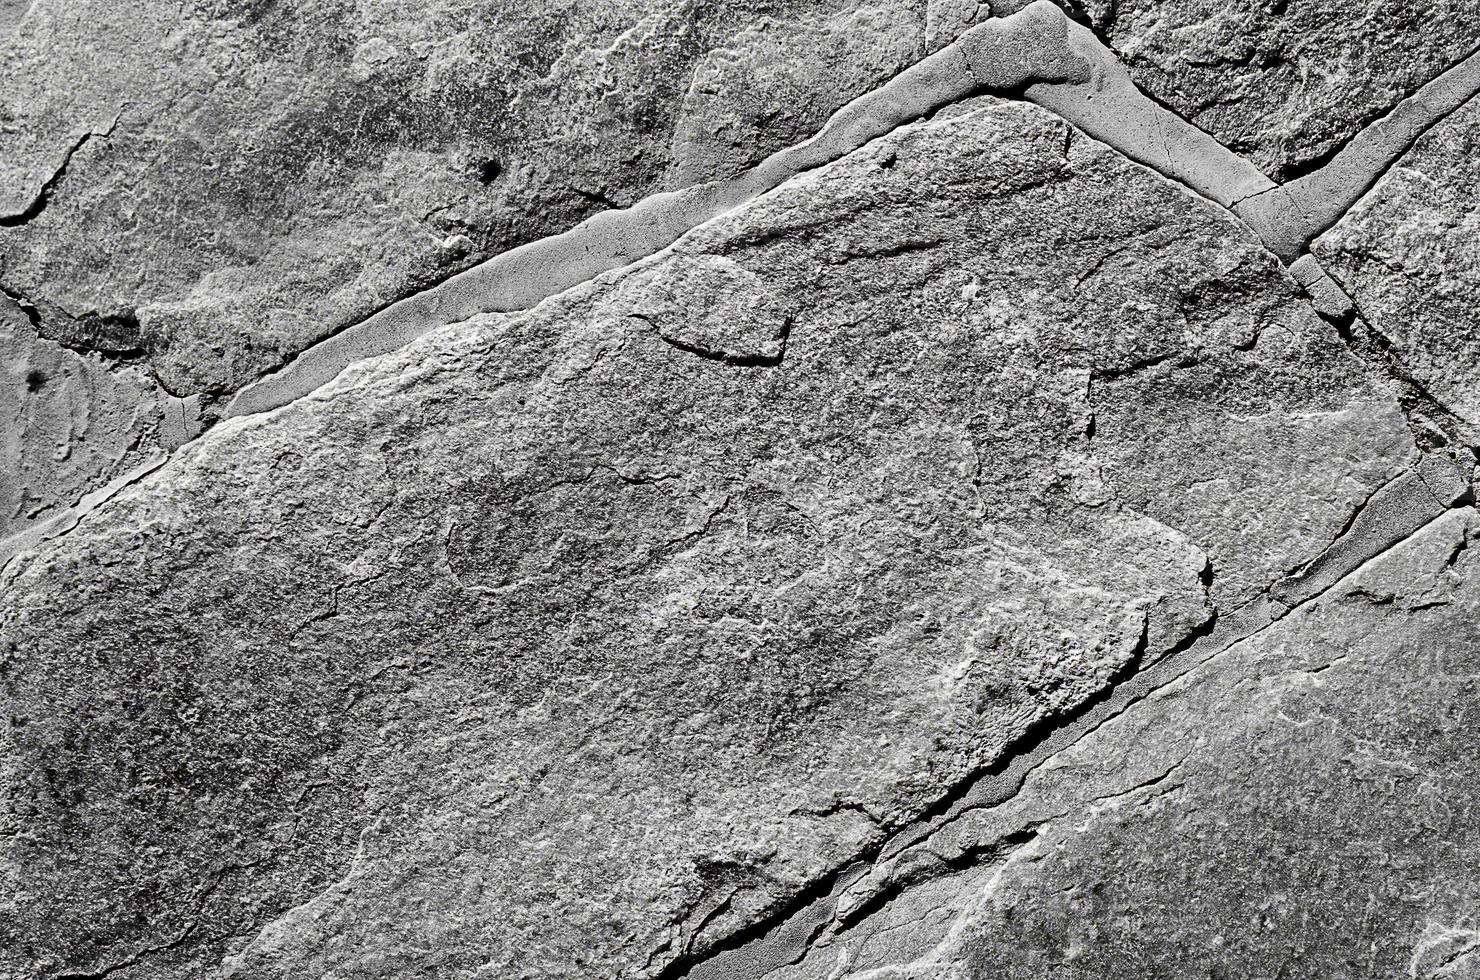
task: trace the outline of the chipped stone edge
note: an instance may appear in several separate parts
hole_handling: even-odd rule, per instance
[[[833,887],[738,946],[722,945],[701,959],[657,974],[664,980],[757,980],[778,968],[798,962],[818,939],[854,926],[918,882],[917,878],[898,888],[893,875],[905,855],[930,848],[934,838],[970,811],[1000,807],[1016,797],[1034,772],[1108,722],[1240,642],[1250,639],[1302,606],[1320,597],[1349,575],[1399,545],[1453,509],[1470,505],[1474,498],[1470,477],[1446,457],[1433,453],[1378,490],[1354,516],[1349,527],[1304,569],[1271,585],[1266,592],[1228,614],[1217,615],[1210,627],[1109,688],[1107,695],[1078,712],[1023,751],[1010,752],[1005,767],[976,777],[939,816],[903,828],[881,846],[876,857],[853,862],[837,873]]]
[[[600,212],[571,230],[512,249],[404,300],[309,348],[277,373],[266,376],[239,391],[225,408],[224,418],[264,412],[288,404],[328,382],[353,361],[395,350],[437,327],[485,314],[525,310],[553,295],[660,251],[694,228],[749,203],[795,176],[832,163],[869,142],[980,90],[1010,92],[1034,80],[1070,80],[1084,70],[1068,43],[1068,20],[1050,0],[1037,0],[1017,13],[978,24],[955,41],[838,110],[814,137],[780,151],[734,178],[651,195],[630,208]]]
[[[17,556],[62,536],[74,529],[88,515],[111,500],[126,488],[140,481],[163,466],[170,459],[167,454],[156,455],[97,489],[83,496],[77,504],[0,542],[0,585],[7,584],[10,564]]]

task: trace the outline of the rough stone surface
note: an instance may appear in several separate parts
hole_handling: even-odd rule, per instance
[[[134,468],[159,447],[164,398],[150,378],[133,367],[112,367],[97,354],[83,355],[39,337],[23,312],[12,302],[0,296],[0,474],[0,539],[18,532],[70,506],[97,487]]]
[[[1225,977],[1465,978],[1480,969],[1476,780],[1475,347],[1466,301],[1473,263],[1470,67],[1430,84],[1475,33],[1468,7],[1119,2],[1075,25],[1050,1],[623,0],[127,4],[0,3],[0,980],[286,980],[306,977],[729,980]]]
[[[1225,214],[1031,107],[989,104],[886,139],[683,239],[673,250],[522,314],[436,335],[276,414],[224,424],[54,547],[17,564],[4,584],[9,775],[9,867],[26,886],[4,918],[11,970],[96,971],[143,952],[162,976],[223,961],[226,976],[401,975],[407,971],[640,974],[737,930],[917,815],[1044,720],[1070,712],[1144,657],[1170,648],[1281,571],[1314,558],[1370,492],[1411,461],[1412,444],[1395,398],[1296,297],[1292,280]]]
[[[579,0],[523,5],[497,0],[460,0],[408,6],[371,0],[136,2],[40,0],[0,21],[0,281],[41,310],[45,336],[106,351],[144,350],[174,394],[230,392],[314,341],[491,254],[564,229],[598,210],[631,204],[655,188],[717,178],[810,134],[835,109],[924,54],[924,5],[906,0],[849,6],[832,0],[776,0],[748,5],[660,0]]]
[[[1465,0],[1400,3],[1372,0],[1072,0],[1123,59],[1139,84],[1235,151],[1245,155],[1277,179],[1284,180],[1328,158],[1362,128],[1395,106],[1404,96],[1480,47],[1480,9]]]
[[[1472,102],[1429,132],[1341,222],[1315,244],[1314,251],[1372,325],[1396,347],[1411,370],[1441,402],[1472,424],[1480,424],[1480,321],[1474,300],[1480,281],[1475,245],[1480,222],[1477,151],[1480,141],[1480,109]]]
[[[1453,511],[1266,632],[1234,646],[1129,713],[1104,726],[1031,779],[1006,813],[982,815],[977,830],[983,842],[1014,827],[1030,828],[1006,861],[930,902],[946,914],[930,938],[876,955],[888,932],[868,926],[814,953],[810,964],[792,975],[824,976],[837,962],[851,965],[850,976],[895,980],[953,977],[1041,978],[1243,976],[1464,978],[1480,970],[1480,799],[1472,717],[1480,655],[1473,624],[1480,611],[1480,576],[1470,544],[1480,527],[1475,510]]]

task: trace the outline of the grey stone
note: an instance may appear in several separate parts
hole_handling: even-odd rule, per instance
[[[1415,5],[1377,0],[1072,0],[1124,61],[1137,84],[1279,181],[1288,180],[1331,158],[1349,140],[1420,87],[1480,48],[1480,10],[1465,0],[1440,0]]]
[[[0,692],[0,977],[30,980],[477,977],[778,980],[1028,977],[1464,977],[1480,969],[1473,739],[1476,430],[1469,307],[1476,18],[1466,7],[1362,4],[1005,0],[570,1],[525,7],[496,2],[0,3]]]
[[[1282,621],[1229,649],[1097,730],[1034,774],[1008,806],[969,815],[960,831],[986,858],[954,894],[941,879],[920,900],[956,914],[902,941],[886,927],[913,907],[911,895],[853,933],[816,947],[802,966],[777,977],[848,975],[872,980],[955,977],[1407,976],[1456,978],[1474,975],[1480,942],[1474,915],[1480,900],[1480,847],[1472,711],[1480,582],[1470,547],[1480,516],[1466,507],[1449,512]]]
[[[440,329],[280,410],[223,422],[4,572],[0,625],[4,701],[0,961],[9,973],[175,976],[655,976],[688,970],[821,888],[1034,737],[1247,604],[1276,577],[1317,557],[1373,492],[1418,461],[1394,386],[1356,359],[1250,231],[1223,211],[1031,106],[984,100],[899,131],[692,231],[669,249],[521,312]]]
[[[0,297],[0,475],[0,540],[34,527],[72,506],[91,491],[141,464],[160,450],[165,398],[148,376],[134,366],[110,366],[99,354],[83,355],[39,337],[23,311],[7,298]]]
[[[1480,210],[1474,147],[1480,132],[1480,110],[1472,102],[1429,131],[1343,220],[1314,244],[1314,252],[1370,322],[1400,354],[1406,366],[1434,397],[1473,426],[1480,423],[1480,324],[1475,314],[1474,296],[1480,280],[1475,258],[1475,229]]]
[[[0,22],[0,282],[36,305],[47,338],[104,350],[143,349],[171,393],[226,394],[290,359],[312,343],[482,259],[567,228],[603,209],[632,204],[654,190],[715,178],[808,136],[838,107],[924,56],[922,4],[892,0],[861,7],[825,0],[776,0],[748,5],[660,0],[572,0],[527,6],[496,0],[454,0],[413,6],[196,0],[183,4],[79,0],[10,10]]]

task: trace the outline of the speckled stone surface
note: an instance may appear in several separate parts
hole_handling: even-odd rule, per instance
[[[1480,424],[1480,320],[1475,301],[1480,275],[1475,248],[1480,221],[1480,200],[1476,194],[1476,148],[1480,141],[1480,112],[1472,102],[1432,129],[1341,222],[1315,244],[1314,251],[1355,302],[1365,318],[1400,352],[1404,361],[1435,397],[1472,425]]]
[[[1466,10],[1351,10],[1299,0],[1238,12],[1133,0],[1069,17],[1054,3],[569,3],[530,9],[489,2],[131,5],[0,3],[0,579],[0,977],[4,980],[398,978],[697,980],[1471,976],[1480,965],[1475,743],[1474,372],[1468,311],[1471,109],[1374,121],[1465,53]],[[1311,174],[1364,131],[1398,161],[1334,169],[1358,202],[1297,257],[1229,191]],[[274,402],[224,419],[223,400],[390,302],[424,289],[415,328]],[[453,271],[532,268],[556,285],[517,309],[480,298],[487,279],[458,279],[474,317],[447,315]],[[1238,22],[1257,55],[1203,58],[1212,24]],[[667,192],[712,182],[715,197],[684,211]],[[605,233],[622,261],[591,263]]]

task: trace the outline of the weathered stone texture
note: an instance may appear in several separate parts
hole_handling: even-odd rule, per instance
[[[1441,0],[1412,4],[1372,0],[1073,0],[1099,32],[1122,57],[1139,84],[1231,148],[1255,161],[1276,179],[1285,180],[1328,158],[1359,130],[1394,107],[1406,95],[1480,47],[1480,9],[1465,0]]]
[[[106,350],[145,350],[168,389],[177,394],[230,392],[326,335],[407,294],[510,247],[569,227],[597,210],[630,204],[657,188],[718,177],[810,134],[836,108],[924,54],[924,11],[918,2],[887,0],[860,7],[827,0],[772,0],[759,4],[573,0],[527,5],[481,0],[410,5],[348,0],[160,3],[47,0],[0,22],[0,224],[0,282],[37,305],[47,337]]]
[[[946,47],[973,24],[1029,4],[954,0],[571,0],[523,6],[498,0],[127,3],[0,0],[0,976],[8,980],[587,977],[663,980],[1468,976],[1480,969],[1475,714],[1476,375],[1474,106],[1439,122],[1333,230],[1278,240],[1280,210],[1297,198],[1172,114],[1180,112],[1280,179],[1303,173],[1480,41],[1480,15],[1464,4],[1091,0],[1086,17],[1126,63],[1046,2]],[[226,396],[388,303],[499,253],[646,199],[592,236],[514,252],[528,299],[488,304],[492,264],[317,348],[301,386],[222,421]],[[877,96],[745,186],[660,194],[733,175],[814,133],[836,108],[869,91]],[[1331,184],[1413,137],[1395,123]],[[1448,112],[1469,81],[1429,101]]]
[[[942,905],[975,903],[935,931],[940,939],[884,965],[847,974],[872,980],[951,977],[1068,978],[1247,976],[1462,978],[1480,969],[1480,817],[1472,708],[1477,693],[1475,616],[1480,613],[1480,580],[1470,546],[1480,520],[1472,509],[1453,511],[1262,634],[1231,648],[1085,739],[1032,778],[1004,813],[981,815],[983,840],[1014,826],[1032,828],[1004,863],[959,896],[935,898]],[[824,976],[847,943],[814,953],[813,976]]]
[[[159,447],[163,411],[162,398],[152,380],[133,367],[112,367],[97,354],[83,355],[39,337],[21,309],[0,296],[0,475],[0,538],[16,533],[76,503],[89,492],[134,468]]]
[[[1364,317],[1394,345],[1404,363],[1435,397],[1473,426],[1480,423],[1480,319],[1475,300],[1480,284],[1475,245],[1480,225],[1480,200],[1475,189],[1480,178],[1477,150],[1480,145],[1480,109],[1472,102],[1432,129],[1337,226],[1315,243],[1314,251],[1355,302]]]
[[[902,131],[686,236],[673,249],[520,314],[440,331],[277,413],[223,423],[57,544],[13,564],[3,584],[7,874],[0,954],[10,972],[96,971],[138,956],[138,976],[224,976],[649,975],[777,910],[1008,751],[1035,725],[1064,715],[1325,547],[1374,488],[1412,462],[1413,446],[1395,397],[1298,298],[1288,276],[1231,217],[1030,106],[985,102]]]

